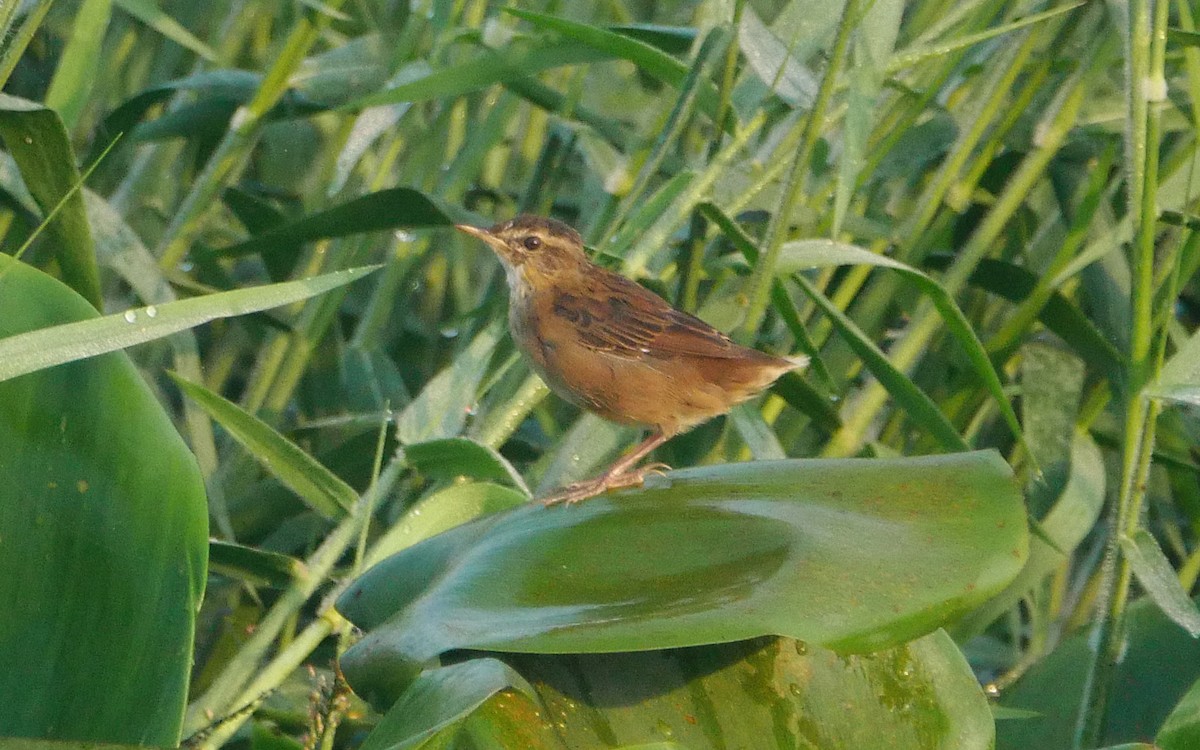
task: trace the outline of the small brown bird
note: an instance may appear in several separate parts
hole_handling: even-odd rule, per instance
[[[804,358],[784,359],[741,346],[700,319],[679,310],[635,282],[589,262],[580,235],[569,226],[553,219],[524,215],[485,229],[456,224],[458,229],[484,241],[494,250],[506,271],[510,293],[509,324],[513,338],[551,390],[568,401],[612,421],[648,427],[653,431],[643,443],[594,479],[573,484],[542,500],[543,504],[573,503],[611,489],[640,485],[647,473],[669,468],[660,463],[634,469],[635,465],[668,439],[728,410],[762,391],[783,374],[806,364]]]

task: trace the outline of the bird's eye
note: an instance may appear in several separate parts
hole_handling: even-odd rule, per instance
[[[523,246],[528,250],[536,250],[543,244],[539,237],[532,235],[525,237],[522,241]]]

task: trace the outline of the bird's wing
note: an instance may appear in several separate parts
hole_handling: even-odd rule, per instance
[[[553,313],[572,324],[576,329],[582,342],[592,349],[631,359],[659,358],[672,355],[687,355],[714,358],[735,358],[744,356],[747,350],[734,342],[727,336],[696,317],[673,308],[665,301],[640,285],[621,276],[601,269],[599,273],[593,272],[587,280],[588,293],[578,294],[559,289],[554,299]]]

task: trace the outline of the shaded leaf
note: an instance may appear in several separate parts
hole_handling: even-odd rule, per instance
[[[296,579],[307,574],[306,569],[302,562],[290,556],[230,542],[214,539],[209,542],[209,571],[216,573],[257,586],[270,586],[276,588],[282,588],[290,584]]]
[[[1127,611],[1128,623],[1125,652],[1116,669],[1113,687],[1103,719],[1104,733],[1100,741],[1106,745],[1152,738],[1176,703],[1200,676],[1200,643],[1168,618],[1147,598],[1132,604]],[[1036,711],[1041,716],[1019,721],[1006,721],[997,724],[997,750],[1060,750],[1071,745],[1091,654],[1087,640],[1093,636],[1086,630],[1063,640],[1054,651],[1040,660],[1000,697],[1003,706]]]
[[[0,93],[0,135],[20,170],[22,178],[44,215],[48,214],[82,182],[68,133],[58,114],[41,104]],[[64,281],[97,309],[101,309],[99,277],[88,220],[82,197],[77,191],[68,197],[56,216],[47,226],[48,233],[55,243],[55,255],[59,263]]]
[[[528,496],[529,490],[521,476],[511,464],[494,449],[468,438],[455,437],[412,444],[404,447],[404,455],[410,466],[427,477],[439,479],[449,479],[465,476],[480,480],[494,480],[512,485]]]
[[[508,689],[518,690],[533,700],[537,695],[520,674],[498,659],[482,658],[428,670],[421,673],[388,711],[361,745],[362,750],[405,750],[418,747],[438,731],[467,716],[495,693]]]
[[[218,63],[220,58],[217,52],[192,34],[151,0],[113,0],[115,5],[162,35],[211,62]]]

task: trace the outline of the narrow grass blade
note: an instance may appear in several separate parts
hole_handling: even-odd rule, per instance
[[[56,365],[124,348],[149,341],[217,319],[255,312],[308,298],[359,279],[379,267],[373,266],[336,272],[308,279],[226,292],[127,311],[95,319],[64,324],[0,339],[0,381]],[[0,274],[14,260],[0,254]],[[4,280],[0,275],[0,294],[3,294]]]
[[[200,406],[236,440],[269,472],[298,496],[309,507],[327,519],[339,519],[351,510],[358,497],[356,491],[319,462],[264,422],[232,402],[200,385],[176,376],[174,380],[184,394]]]
[[[449,227],[458,222],[462,212],[443,205],[440,201],[415,189],[401,187],[387,189],[363,195],[336,206],[268,230],[241,243],[219,250],[219,254],[230,256],[242,256],[255,253],[267,253],[317,239],[346,236],[365,232],[399,228]]]
[[[220,63],[219,55],[216,51],[195,36],[151,0],[112,0],[116,6],[164,36],[212,63]]]
[[[991,394],[1005,421],[1016,438],[1024,441],[1019,421],[1005,392],[1000,378],[969,321],[945,289],[930,277],[915,269],[891,258],[852,245],[823,240],[803,240],[784,244],[777,270],[781,273],[793,272],[802,268],[835,265],[868,265],[895,270],[912,283],[932,302],[947,328],[963,348],[976,374]]]

